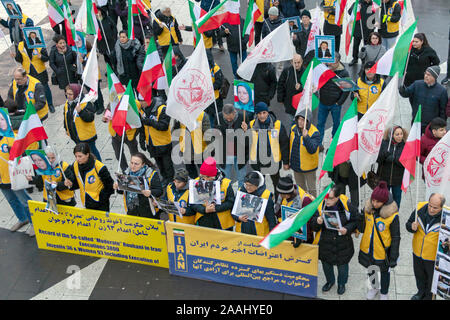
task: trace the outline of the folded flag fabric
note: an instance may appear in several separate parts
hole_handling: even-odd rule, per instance
[[[123,132],[131,129],[141,128],[141,122],[138,108],[137,107],[135,98],[131,84],[131,79],[128,84],[125,92],[122,96],[118,105],[114,113],[112,120],[112,127],[116,132],[120,136],[122,136]]]

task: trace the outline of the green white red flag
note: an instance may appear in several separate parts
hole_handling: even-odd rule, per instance
[[[401,155],[399,161],[405,168],[403,177],[402,182],[401,188],[405,193],[416,176],[416,164],[420,155],[421,126],[421,112],[422,108],[420,104],[417,112],[412,126],[403,150]]]
[[[114,114],[116,108],[119,103],[119,99],[118,96],[123,94],[124,93],[126,89],[121,83],[119,79],[113,71],[111,67],[107,63],[107,78],[109,93],[109,99],[111,103],[111,113]]]
[[[64,13],[61,7],[53,0],[46,0],[46,5],[47,5],[49,21],[52,28],[56,26],[58,24],[64,21]]]
[[[131,79],[128,84],[125,92],[122,96],[118,105],[113,115],[112,122],[112,127],[120,137],[126,131],[132,129],[140,128],[142,124],[141,125],[140,115],[137,107],[135,98],[131,84]]]
[[[347,0],[336,0],[335,3],[336,3],[335,10],[335,24],[339,26],[341,26],[343,22],[343,18],[345,13],[345,9],[347,2]]]
[[[71,10],[67,0],[63,0],[63,6],[64,22],[66,33],[66,40],[68,45],[71,46],[75,46],[76,40],[76,31],[73,18],[71,14]]]
[[[357,21],[361,20],[361,18],[359,0],[356,0],[353,6],[353,9],[347,25],[346,35],[345,44],[345,49],[346,55],[348,55],[351,42],[351,40],[354,36],[354,32],[356,24]]]
[[[250,0],[248,6],[246,17],[244,24],[243,33],[242,37],[246,36],[244,35],[249,35],[248,46],[249,47],[253,46],[254,36],[254,25],[257,20],[261,15],[261,12],[255,2],[255,0]]]
[[[97,10],[96,4],[91,0],[83,0],[83,1],[79,10],[77,16],[75,20],[75,29],[86,34],[92,35],[96,35],[100,41],[102,38],[100,30],[96,16]]]
[[[240,16],[239,12],[240,8],[240,0],[224,0],[221,2],[211,10],[205,14],[202,14],[196,22],[197,23],[199,32],[203,33],[210,30],[214,30],[220,28],[224,23],[228,23],[231,25],[236,25],[240,24]]]

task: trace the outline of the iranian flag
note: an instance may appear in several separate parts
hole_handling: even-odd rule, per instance
[[[140,0],[131,0],[132,7],[132,11],[133,15],[137,15],[141,14],[148,18],[149,18],[148,13],[146,12],[144,3]]]
[[[163,62],[163,70],[165,77],[159,77],[155,83],[154,89],[161,90],[167,89],[170,87],[172,80],[173,76],[172,71],[174,66],[176,66],[176,62],[175,55],[172,48],[172,44],[169,44],[169,47],[166,55]]]
[[[128,0],[128,20],[127,24],[128,30],[128,38],[132,40],[136,39],[135,38],[134,26],[133,19],[133,0]]]
[[[152,84],[160,78],[165,76],[164,73],[163,68],[159,54],[157,50],[156,44],[153,36],[150,40],[149,45],[147,49],[146,56],[139,82],[137,86],[137,90],[148,104],[151,105],[152,95]]]
[[[63,10],[65,26],[67,43],[70,46],[75,46],[76,36],[76,31],[73,18],[71,14],[71,10],[67,2],[67,0],[63,0]]]
[[[61,7],[53,0],[46,0],[46,5],[47,5],[49,21],[52,28],[56,26],[58,24],[64,21],[64,13]]]
[[[82,74],[82,83],[87,86],[90,90],[88,94],[84,97],[82,103],[86,103],[88,102],[97,100],[98,96],[99,69],[97,51],[97,37],[95,37],[93,46],[91,50],[85,67]]]
[[[381,7],[382,1],[383,0],[373,0],[372,3],[372,10],[373,12],[377,10],[377,9]]]
[[[250,0],[249,3],[245,21],[243,30],[243,34],[242,37],[243,37],[248,34],[249,35],[248,46],[249,47],[251,47],[253,43],[254,39],[254,24],[261,15],[261,12],[255,2],[255,0]]]
[[[111,67],[107,63],[107,78],[109,93],[109,99],[111,102],[111,113],[113,114],[117,105],[118,105],[119,101],[118,96],[123,94],[125,92],[125,88],[121,83],[119,79],[113,71]]]
[[[400,21],[402,26],[405,26],[407,22],[408,13],[407,8],[407,0],[400,0],[399,3],[401,7],[401,19]]]
[[[397,73],[401,76],[403,76],[405,69],[406,63],[412,43],[413,36],[416,28],[417,20],[399,37],[399,38],[395,46],[389,49],[371,69],[369,72],[378,74],[382,75],[393,76]]]
[[[100,29],[96,18],[97,8],[95,4],[92,0],[84,0],[81,5],[75,21],[75,29],[86,34],[92,35],[96,35],[100,41],[102,39]]]
[[[329,190],[333,187],[334,183],[332,181],[325,190],[311,203],[280,223],[263,239],[258,243],[263,247],[269,250],[275,247],[290,237],[308,222],[308,221],[314,214],[319,206],[328,194]]]
[[[303,87],[301,94],[296,110],[297,110],[295,115],[297,115],[302,111],[306,109],[307,110],[311,110],[312,109],[313,89],[313,68],[309,68],[308,74],[306,82]],[[311,119],[309,119],[310,121],[311,123]]]
[[[224,0],[215,7],[207,13],[201,16],[196,22],[200,33],[203,33],[210,30],[214,30],[220,28],[224,23],[228,23],[231,25],[240,25],[240,13],[239,15],[240,4],[239,0]]]
[[[122,96],[118,105],[114,113],[112,120],[112,127],[120,137],[127,130],[133,129],[141,127],[141,122],[139,112],[137,107],[135,97],[132,88],[130,79],[125,92]]]
[[[414,121],[409,134],[403,150],[401,155],[398,161],[405,167],[401,188],[405,193],[409,187],[416,176],[416,163],[420,154],[421,127],[421,105],[420,105],[415,117]]]
[[[358,149],[358,136],[357,127],[358,123],[357,106],[357,99],[355,98],[343,118],[334,136],[325,158],[324,163],[319,178],[320,180],[326,172],[332,172],[334,167],[349,160],[351,153]]]
[[[345,14],[345,9],[347,2],[347,0],[338,0],[334,3],[336,3],[335,12],[335,24],[339,26],[341,26],[343,22],[344,12]]]
[[[29,145],[35,142],[48,139],[46,132],[41,122],[33,104],[26,102],[27,106],[25,114],[19,128],[18,133],[12,146],[10,152],[9,160],[13,160],[21,156]]]
[[[349,19],[349,21],[347,25],[346,35],[345,44],[345,51],[346,55],[348,55],[351,42],[351,40],[354,36],[354,32],[356,24],[357,21],[361,20],[361,18],[359,0],[356,0],[353,6],[352,14],[351,15]]]
[[[192,23],[193,33],[194,43],[194,47],[196,46],[198,41],[197,39],[201,39],[201,35],[198,29],[198,27],[196,21],[201,17],[199,16],[206,14],[206,11],[205,11],[198,6],[191,0],[188,1],[189,7],[190,15]]]

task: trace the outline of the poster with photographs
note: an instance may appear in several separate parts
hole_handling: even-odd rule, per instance
[[[146,187],[144,179],[142,176],[133,176],[120,173],[115,173],[117,179],[118,187],[119,190],[137,193],[141,193],[142,195],[142,190],[146,190]]]
[[[36,174],[39,175],[55,175],[56,171],[52,166],[49,161],[44,150],[25,150],[26,154],[30,157],[35,167]]]
[[[153,199],[159,209],[166,212],[166,213],[171,214],[177,215],[181,217],[183,217],[183,216],[180,211],[181,206],[180,208],[178,201],[174,203],[167,200],[159,199],[153,197]]]
[[[46,210],[52,212],[56,214],[58,214],[56,191],[57,184],[56,183],[52,183],[48,181],[44,181],[44,186],[46,190],[47,194],[47,199]]]
[[[198,179],[200,180],[194,180],[190,179],[189,182],[189,204],[204,204],[206,200],[209,204],[214,202],[217,205],[221,204],[220,185],[220,181],[209,181]]]
[[[22,14],[15,1],[11,0],[1,0],[2,4],[4,7],[10,19],[22,19]]]
[[[431,292],[441,298],[446,300],[450,300],[450,250],[449,252],[450,244],[450,208],[444,206],[442,213],[441,220],[441,224],[439,232],[438,245],[436,256],[432,287],[431,288]]]
[[[315,57],[320,61],[323,63],[334,63],[335,61],[335,38],[334,36],[324,35],[316,35],[315,38]]]
[[[254,112],[254,84],[240,80],[234,80],[234,107],[237,109],[244,110],[248,112]]]
[[[41,27],[23,27],[24,37],[28,48],[31,49],[40,48],[44,48],[46,47],[43,34]]]
[[[14,138],[15,136],[12,127],[10,119],[8,110],[5,108],[0,108],[0,136]]]
[[[340,219],[339,212],[337,211],[332,211],[322,210],[322,215],[326,228],[333,230],[338,230],[343,227],[342,226]]]
[[[281,205],[281,217],[283,221],[287,219],[296,214],[299,210],[299,209]],[[307,240],[307,224],[304,225],[304,226],[300,228],[300,230],[291,235],[294,237],[305,241]]]
[[[260,197],[243,192],[239,191],[237,193],[232,211],[232,214],[236,216],[247,216],[247,220],[255,221],[262,224],[266,207],[267,207],[268,199],[264,199]]]
[[[293,16],[295,17],[283,18],[282,21],[283,23],[287,21],[288,21],[291,34],[292,33],[296,33],[301,32],[301,20],[299,16]]]
[[[333,82],[343,91],[355,91],[360,90],[360,89],[354,81],[350,78],[340,78],[338,79],[332,79]]]

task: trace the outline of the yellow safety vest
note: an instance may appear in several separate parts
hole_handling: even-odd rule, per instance
[[[314,197],[313,196],[309,194],[299,186],[297,184],[297,189],[299,193],[299,197],[300,197],[302,204],[305,197],[306,196],[312,199],[313,201]],[[281,205],[291,207],[295,198],[290,201],[287,201],[287,199],[282,199]]]
[[[62,162],[62,167],[58,164],[59,165],[55,168],[56,170],[56,174],[51,176],[49,175],[43,175],[42,177],[44,184],[45,182],[46,181],[53,182],[57,183],[63,180],[63,175],[61,171],[65,171],[69,166],[69,164],[65,162]],[[71,199],[74,198],[74,191],[73,191],[69,189],[67,189],[60,191],[56,190],[56,193],[61,200],[66,201]],[[45,187],[43,190],[43,197],[46,201],[48,200],[47,195],[47,191]]]
[[[193,145],[193,150],[195,154],[202,154],[205,149],[206,149],[207,145],[203,138],[202,127],[203,117],[205,116],[205,112],[202,112],[198,117],[196,120],[197,122],[197,127],[194,131],[190,132],[191,138],[191,145]],[[186,127],[184,124],[180,124],[180,137],[179,135],[180,150],[183,154],[185,150],[185,142]]]
[[[29,75],[28,76],[28,86],[25,92],[24,93],[28,103],[32,103],[34,107],[35,103],[35,88],[37,83],[40,83],[37,79]],[[46,103],[44,107],[39,110],[36,111],[38,115],[41,120],[48,115],[48,110],[49,112],[47,100]],[[16,80],[13,80],[13,99],[15,100],[18,89],[17,85]]]
[[[267,130],[267,134],[268,134],[271,152],[272,157],[276,163],[281,161],[281,151],[279,143],[279,138],[281,123],[278,119],[274,123],[274,128],[270,130]],[[258,134],[258,130],[252,130],[252,143],[250,153],[250,159],[255,162],[257,158]],[[255,120],[250,121],[250,128],[254,128],[253,127]]]
[[[81,142],[89,140],[96,136],[96,132],[95,121],[90,122],[86,122],[82,120],[78,112],[74,118],[75,127],[76,133],[78,137]],[[69,113],[68,104],[67,100],[64,106],[64,120],[66,127],[66,131],[69,136],[70,134],[68,128],[68,111]],[[87,103],[81,103],[80,106],[82,111],[87,105]]]
[[[37,72],[39,74],[45,71],[46,69],[45,63],[39,58],[38,59],[38,54],[41,54],[42,48],[38,48],[32,49],[32,55],[31,60],[28,55],[27,51],[25,48],[24,41],[21,41],[18,46],[18,50],[22,57],[22,65],[25,70],[26,70],[27,74],[30,74],[31,65],[33,65]]]
[[[257,223],[259,222],[254,221],[256,232],[258,236],[266,236],[270,231],[268,222],[265,216],[264,217],[262,223]],[[269,199],[269,198],[271,194],[270,190],[266,189],[261,195],[261,198],[265,199]],[[237,220],[235,231],[237,232],[241,232],[242,222],[238,221]]]
[[[14,141],[14,138],[4,137],[0,137],[0,149],[1,147],[0,153],[0,157],[4,160],[0,160],[0,185],[4,185],[12,183],[11,182],[10,178],[8,162],[9,158],[9,150],[12,146]]]
[[[329,24],[336,25],[335,20],[335,15],[330,13],[324,12],[324,17],[325,19]],[[335,9],[335,0],[324,0],[324,7],[334,7]]]
[[[264,0],[255,0],[255,2],[261,13],[261,16],[255,21],[258,22],[263,22],[264,20]],[[272,1],[270,1],[270,6],[272,6]]]
[[[394,1],[392,5],[387,11],[387,19],[386,23],[387,27],[387,32],[390,33],[395,33],[399,31],[399,29],[400,21],[395,22],[391,22],[390,20],[395,7],[398,3],[397,1]]]
[[[381,93],[384,82],[384,80],[380,78],[380,82],[375,84],[368,84],[363,81],[359,77],[357,84],[359,88],[358,93],[360,98],[357,102],[357,111],[362,114],[365,114],[367,111],[379,97]]]
[[[235,225],[235,221],[231,215],[231,210],[232,209],[220,212],[216,212],[217,216],[218,216],[221,227],[224,230],[232,227]],[[231,181],[230,179],[224,178],[223,178],[220,184],[221,191],[221,201],[225,201],[223,200],[226,199],[228,187],[230,185]],[[197,223],[197,221],[204,215],[202,214],[197,212],[195,216],[195,218],[194,222]],[[200,178],[196,178],[197,181]]]
[[[145,139],[147,144],[150,144],[150,140],[151,138],[152,145],[155,146],[165,146],[171,143],[172,139],[170,128],[170,127],[165,131],[160,131],[151,126],[145,126],[147,125],[144,126],[145,132]],[[166,107],[166,105],[162,105],[158,108],[157,113],[157,121],[159,121],[159,118],[162,112]]]
[[[188,206],[189,200],[189,192],[188,188],[176,201],[173,191],[172,187],[175,188],[174,184],[173,183],[168,185],[166,189],[167,193],[167,197],[170,202],[173,203],[177,202],[178,203],[180,207],[185,208]],[[175,215],[170,213],[168,215],[170,221],[188,224],[195,224],[195,215],[190,216],[186,216],[180,217],[179,215]]]
[[[175,30],[175,19],[172,15],[173,20],[171,24],[166,26],[170,29],[170,31],[165,27],[163,27],[163,30],[159,36],[158,34],[158,42],[160,46],[168,46],[170,43],[172,37],[174,44],[178,44],[179,41]]]
[[[214,68],[210,70],[211,72],[212,82],[214,86],[215,80],[215,73],[219,71],[220,69],[220,68],[215,62]],[[220,93],[219,94],[219,89],[215,90],[214,91],[216,101],[219,97]]]
[[[309,171],[317,169],[319,161],[319,147],[314,154],[310,154],[306,148],[303,143],[303,134],[300,137],[300,146],[299,150],[294,152],[299,152],[300,164],[300,169],[303,171]],[[290,155],[289,159],[291,159],[292,149],[293,143],[295,139],[295,129],[296,125],[291,126],[290,139]],[[308,133],[309,138],[316,132],[318,132],[317,128],[311,124]]]
[[[373,258],[376,260],[384,260],[386,255],[385,254],[385,250],[382,245],[377,232],[374,228],[377,227],[380,235],[386,248],[389,248],[391,244],[390,226],[393,220],[398,216],[398,212],[394,213],[394,214],[387,218],[377,217],[374,224],[374,216],[365,212],[365,229],[360,244],[360,250],[368,255],[370,246],[371,239],[373,239]]]
[[[77,180],[80,190],[80,195],[82,203],[85,207],[86,196],[89,196],[93,201],[99,202],[100,198],[100,192],[103,190],[104,186],[98,174],[104,166],[100,161],[96,160],[94,166],[90,171],[86,173],[84,181],[82,179],[79,170],[78,162],[75,161],[73,165],[75,176]]]
[[[430,226],[426,232],[425,227],[422,221],[419,216],[417,217],[418,225],[417,231],[414,234],[412,242],[413,252],[416,257],[426,260],[434,261],[435,259],[438,246],[440,226],[440,223]],[[418,211],[425,206],[429,202],[419,202],[416,210]]]

